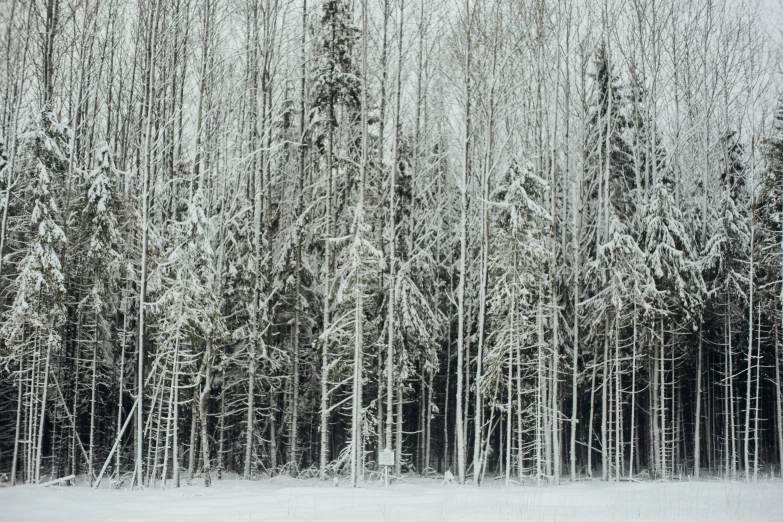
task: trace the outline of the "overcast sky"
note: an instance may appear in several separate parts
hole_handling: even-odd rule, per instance
[[[755,0],[764,12],[764,19],[768,22],[771,35],[775,37],[778,41],[782,41],[781,34],[781,28],[779,23],[783,14],[783,0]]]

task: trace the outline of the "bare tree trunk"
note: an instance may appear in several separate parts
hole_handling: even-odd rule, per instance
[[[401,109],[402,53],[402,36],[404,21],[403,15],[404,2],[400,1],[400,8],[398,52],[396,72],[393,156],[390,174],[389,197],[389,225],[391,233],[389,247],[389,279],[387,328],[388,332],[386,363],[386,393],[385,450],[391,450],[392,439],[393,409],[393,373],[394,357],[396,289],[396,207],[395,203],[397,170],[399,162],[399,144],[401,127],[400,114]],[[386,71],[385,64],[386,42],[384,33],[384,76]],[[395,455],[401,455],[401,448],[395,448]],[[398,438],[397,443],[401,445],[401,438]],[[394,466],[398,465],[396,457]],[[385,82],[381,88],[385,88]]]
[[[630,444],[629,465],[628,474],[629,478],[633,478],[633,471],[635,444],[635,415],[636,393],[636,368],[637,346],[637,305],[634,301],[633,331],[632,348],[632,358],[631,377],[632,381],[631,388],[631,398],[630,411],[631,415],[630,424]]]
[[[161,374],[158,385],[153,396],[152,406],[150,410],[150,418],[148,422],[147,428],[150,433],[153,429],[153,418],[155,426],[155,435],[154,444],[149,444],[147,452],[147,461],[146,484],[154,487],[157,476],[157,471],[159,467],[159,455],[161,432],[161,425],[163,402],[162,388],[165,381],[165,372],[161,372]],[[154,407],[157,403],[157,412],[153,417]]]
[[[54,43],[59,15],[59,0],[47,0],[46,5],[46,15],[45,30],[43,48],[43,83],[42,90],[44,110],[52,110],[52,106],[54,66]]]
[[[452,343],[451,332],[452,330],[450,321],[448,327],[449,334],[447,347],[446,370],[446,381],[443,416],[443,448],[444,470],[449,470],[450,472],[451,464],[449,450],[449,424],[448,420],[449,408],[451,360],[451,351]],[[783,465],[783,460],[781,462]]]
[[[212,380],[211,382],[213,340],[211,334],[207,338],[205,351],[203,358],[200,379],[200,392],[198,406],[201,431],[201,445],[203,465],[204,483],[204,487],[210,487],[211,483],[211,474],[209,442],[207,427],[207,408],[208,402],[211,392]]]
[[[518,337],[515,348],[516,370],[516,384],[517,394],[516,398],[517,406],[517,439],[518,477],[521,481],[523,474],[523,459],[524,455],[523,440],[524,433],[523,429],[522,402],[522,390],[521,349]]]
[[[751,399],[752,368],[753,346],[753,319],[754,297],[754,233],[753,224],[755,220],[753,207],[754,205],[751,195],[752,219],[750,239],[749,282],[748,333],[748,348],[746,378],[745,415],[744,446],[744,467],[745,481],[749,481],[750,467],[749,461],[750,443],[750,421]],[[752,173],[751,175],[751,192],[754,190]]]
[[[465,116],[463,170],[460,191],[460,273],[458,291],[458,324],[457,361],[456,419],[458,475],[460,485],[465,483],[466,462],[463,417],[463,359],[465,351],[464,331],[465,327],[465,298],[467,243],[467,200],[468,182],[470,167],[470,136],[471,119],[470,115],[471,99],[471,13],[470,0],[465,0],[466,31],[465,84]]]
[[[481,252],[481,271],[479,289],[479,300],[478,329],[475,377],[474,430],[473,473],[473,483],[480,486],[482,465],[481,460],[483,441],[483,373],[483,356],[486,303],[486,292],[488,264],[488,225],[486,203],[487,187],[486,170],[482,180],[482,192],[481,227],[482,231]],[[487,127],[492,127],[490,122]]]
[[[780,369],[781,351],[780,336],[783,332],[779,332],[777,325],[775,331],[775,385],[777,418],[777,433],[779,457],[779,464],[781,476],[783,478],[783,393],[781,390],[781,378]],[[783,285],[781,285],[779,300],[781,308],[781,319],[783,327]],[[783,232],[782,230],[781,245],[782,254],[781,257],[781,273],[783,276]]]
[[[363,419],[362,401],[363,345],[363,323],[364,319],[361,257],[358,257],[358,265],[354,267],[356,280],[355,284],[354,347],[353,393],[352,408],[351,447],[351,481],[353,488],[358,486],[359,476],[361,472],[358,467],[364,451],[361,434]],[[367,0],[363,0],[362,8],[361,53],[362,96],[361,101],[361,152],[358,197],[355,224],[356,244],[361,244],[364,224],[364,209],[365,185],[368,157],[367,86],[367,41],[369,37],[368,28],[368,12]]]
[[[174,361],[172,378],[173,380],[173,419],[172,442],[172,463],[174,487],[180,488],[179,442],[178,438],[179,420],[179,368],[180,364],[179,359],[179,341],[177,340],[175,347]]]
[[[175,374],[173,370],[172,373],[169,385],[169,396],[166,417],[166,421],[165,442],[161,476],[163,489],[167,487],[168,474],[169,453],[171,446],[172,419],[174,404],[174,387]],[[176,360],[172,365],[176,367]]]
[[[252,337],[248,343],[248,375],[244,465],[243,473],[245,481],[252,479],[252,464],[256,419],[255,404],[257,361],[259,351],[262,347],[261,302],[262,302],[261,289],[263,278],[261,251],[262,247],[262,227],[263,156],[260,160],[255,157],[261,147],[258,126],[258,65],[261,60],[258,55],[259,39],[258,17],[260,10],[254,1],[251,15],[252,19],[249,36],[251,49],[249,53],[251,68],[250,76],[251,104],[250,114],[251,120],[251,145],[254,156],[252,163],[253,207],[253,250],[254,278],[252,316]]]
[[[76,415],[78,411],[78,400],[80,384],[80,363],[81,359],[80,340],[82,337],[82,314],[77,311],[77,339],[74,343],[74,358],[72,367],[73,375],[73,387],[72,409]],[[74,421],[72,428],[69,445],[69,454],[70,458],[68,467],[70,471],[66,470],[66,474],[77,474],[76,444],[77,426]]]
[[[619,309],[615,319],[615,393],[614,395],[615,401],[615,477],[618,481],[622,475],[622,464],[624,455],[623,446],[623,423],[622,406],[623,402],[622,391],[622,373],[620,365],[620,357],[619,352],[620,348],[619,333]]]
[[[277,413],[280,409],[278,404],[279,400],[279,393],[275,386],[270,384],[269,401],[270,408],[269,421],[269,449],[268,453],[270,461],[270,468],[269,470],[270,476],[276,475],[278,471],[278,438]]]
[[[302,218],[303,206],[306,148],[305,105],[307,74],[307,49],[306,45],[307,29],[307,0],[303,0],[302,13],[302,50],[301,62],[299,131],[300,137],[298,175],[297,185],[296,236],[295,285],[295,300],[293,341],[294,347],[291,381],[292,396],[291,415],[291,423],[289,431],[289,463],[292,467],[292,474],[298,473],[298,442],[299,430],[298,426],[299,408],[299,373],[301,314],[301,299],[302,233],[300,222]],[[222,455],[218,460],[222,463]]]
[[[572,207],[573,211],[574,231],[573,237],[574,265],[573,330],[573,345],[571,387],[572,388],[571,407],[570,460],[570,481],[576,482],[576,446],[578,414],[578,380],[579,372],[578,365],[580,336],[579,335],[579,300],[580,290],[579,277],[580,267],[579,262],[580,258],[579,253],[579,237],[577,223],[577,188],[573,189],[573,203]]]
[[[434,372],[433,367],[431,364],[428,369],[427,400],[426,413],[425,438],[425,451],[424,466],[425,470],[431,468],[431,454],[432,422],[434,383]]]
[[[323,481],[326,477],[326,471],[329,443],[329,389],[328,385],[329,367],[330,294],[331,290],[330,280],[332,271],[331,240],[334,233],[333,206],[334,151],[334,130],[330,124],[328,134],[326,209],[326,219],[327,227],[324,250],[324,279],[323,312],[323,332],[321,341],[322,347],[321,383],[320,408],[320,441],[319,476]],[[330,121],[334,120],[334,106],[329,105]]]
[[[701,417],[702,373],[702,322],[700,318],[697,360],[696,397],[696,404],[694,426],[694,476],[695,480],[699,480],[700,468],[700,435]]]
[[[118,386],[117,417],[117,436],[119,437],[122,430],[123,421],[122,418],[122,406],[123,396],[125,356],[129,315],[128,311],[128,299],[127,295],[130,285],[130,278],[126,282],[126,287],[122,297],[123,303],[123,327],[120,341],[121,347]],[[115,469],[114,472],[119,477],[121,460],[119,450],[116,455]]]
[[[217,458],[218,458],[217,475],[218,480],[222,479],[222,473],[225,468],[224,453],[225,455],[225,435],[226,427],[225,423],[226,413],[226,405],[225,401],[226,391],[225,368],[223,368],[221,382],[222,380],[221,391],[219,429],[219,438]]]
[[[513,365],[512,354],[512,350],[509,349],[507,356],[508,371],[507,376],[506,426],[505,470],[505,484],[507,488],[510,484],[511,468],[512,424],[512,369]],[[513,305],[511,312],[512,316],[512,333],[513,331]]]
[[[138,403],[136,415],[137,424],[136,441],[136,484],[139,488],[143,487],[143,429],[144,415],[143,404],[144,382],[143,362],[144,358],[145,308],[147,281],[147,255],[149,236],[149,190],[152,165],[152,110],[154,102],[154,61],[156,50],[157,24],[160,0],[157,0],[149,16],[150,23],[147,50],[147,83],[145,106],[146,113],[145,128],[142,191],[141,195],[142,201],[142,248],[139,300],[138,351],[137,385]]]
[[[543,338],[542,285],[539,284],[538,300],[536,314],[536,343],[537,353],[536,360],[537,366],[536,371],[536,410],[535,417],[536,421],[535,442],[536,478],[537,483],[540,483],[545,470],[542,464],[545,450],[542,446],[542,440],[545,436],[546,429],[545,412],[546,407],[545,394],[546,379],[543,364]]]
[[[19,363],[19,368],[17,377],[18,385],[16,416],[14,442],[14,447],[12,461],[12,465],[10,481],[12,486],[16,485],[17,471],[17,465],[19,457],[20,431],[21,430],[23,395],[23,387],[22,370],[24,362],[24,357],[22,357]],[[776,355],[776,365],[777,363],[777,353]]]
[[[727,413],[729,418],[728,429],[731,448],[730,455],[730,462],[727,470],[731,479],[736,478],[737,470],[737,439],[736,426],[735,405],[733,377],[734,377],[733,355],[732,340],[731,317],[731,305],[730,298],[731,294],[727,293],[728,298],[727,311],[728,336],[727,351],[728,358],[726,374],[728,381],[727,385],[728,389],[728,400],[729,406]]]
[[[606,481],[609,477],[609,453],[607,424],[608,418],[608,400],[607,398],[610,381],[608,374],[608,358],[609,332],[608,317],[605,317],[604,324],[604,345],[602,367],[602,385],[601,408],[601,444],[602,466],[602,480]]]
[[[44,380],[42,390],[42,397],[40,409],[40,414],[35,455],[35,483],[39,484],[40,482],[43,441],[44,426],[46,414],[47,395],[49,380],[51,353],[51,340],[47,340],[46,353],[46,358],[44,372]]]
[[[499,30],[495,27],[492,49],[492,60],[489,97],[488,102],[488,114],[485,135],[485,148],[481,182],[482,197],[481,202],[481,255],[479,297],[478,329],[475,385],[474,428],[474,446],[473,459],[474,483],[480,486],[482,474],[482,448],[484,440],[483,415],[483,364],[485,337],[487,292],[489,264],[490,236],[489,230],[490,224],[488,207],[490,188],[490,178],[493,158],[495,113],[495,94],[498,45],[496,40]],[[498,16],[495,12],[496,22]]]
[[[198,413],[199,408],[198,405],[199,401],[198,392],[198,387],[193,388],[191,403],[191,417],[188,460],[188,472],[187,476],[188,484],[190,484],[194,477],[196,465],[197,449],[198,440],[196,436],[197,431]]]
[[[587,471],[588,477],[592,478],[593,475],[592,470],[593,436],[595,393],[595,381],[597,370],[597,360],[593,359],[593,368],[591,380],[590,405],[590,409],[588,419],[588,437],[587,460]]]
[[[402,451],[403,429],[403,384],[402,379],[398,377],[397,387],[396,414],[395,450],[395,473],[398,477],[401,473],[402,467]]]
[[[557,170],[556,143],[557,133],[559,129],[559,98],[561,79],[561,69],[559,65],[563,58],[561,54],[561,46],[558,46],[556,56],[556,80],[553,94],[554,98],[554,113],[552,129],[550,133],[551,142],[550,146],[551,154],[549,163],[550,193],[550,199],[552,223],[552,248],[550,268],[550,295],[552,314],[552,350],[551,383],[551,436],[552,442],[553,484],[560,485],[560,464],[561,458],[560,433],[559,394],[559,321],[557,249],[558,222],[557,215],[557,185],[556,174]],[[568,200],[563,190],[564,212]],[[565,253],[565,240],[561,246]],[[560,33],[559,25],[556,30]]]
[[[660,375],[660,384],[659,388],[660,396],[660,400],[659,404],[660,410],[661,424],[659,434],[660,432],[661,470],[661,476],[666,481],[668,474],[666,454],[667,452],[666,441],[666,422],[665,379],[665,364],[664,360],[665,348],[665,344],[664,323],[662,318],[660,321],[660,363],[659,367]]]
[[[26,409],[27,421],[27,431],[26,438],[27,442],[26,461],[26,475],[25,482],[34,481],[35,473],[36,451],[36,444],[34,443],[40,406],[39,400],[37,400],[39,392],[39,376],[41,360],[39,345],[39,340],[36,338],[34,342],[33,360],[31,364],[30,375],[30,382],[29,403]]]
[[[91,386],[90,413],[89,446],[88,469],[88,474],[90,478],[91,487],[94,475],[94,463],[95,431],[96,411],[97,369],[98,336],[99,328],[98,322],[99,318],[96,309],[95,318],[95,338],[93,344],[92,371]],[[75,409],[73,414],[76,415]]]
[[[783,397],[781,397],[781,382],[780,363],[781,353],[778,329],[776,325],[775,363],[775,386],[776,398],[777,420],[777,433],[779,457],[779,464],[781,476],[783,476]]]
[[[756,372],[756,379],[754,415],[754,454],[753,477],[753,481],[757,482],[758,477],[759,457],[759,437],[760,385],[761,331],[761,315],[759,312],[757,319],[757,349]]]

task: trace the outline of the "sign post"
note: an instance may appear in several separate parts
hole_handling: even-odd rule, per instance
[[[384,482],[385,488],[388,488],[389,480],[389,468],[394,465],[395,461],[395,456],[394,452],[390,449],[385,449],[380,451],[379,458],[379,464],[384,467]]]

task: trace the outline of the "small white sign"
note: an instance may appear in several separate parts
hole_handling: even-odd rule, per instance
[[[379,457],[379,464],[383,466],[393,466],[395,462],[395,456],[394,451],[390,450],[381,450]]]

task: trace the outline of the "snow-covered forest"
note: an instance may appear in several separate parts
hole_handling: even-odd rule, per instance
[[[783,226],[783,116],[777,34],[752,0],[7,0],[0,4],[0,471],[12,485],[76,475],[93,486],[109,479],[126,487],[175,487],[192,481],[209,486],[229,474],[250,479],[279,475],[337,480],[355,486],[380,477],[379,457],[394,454],[391,477],[453,473],[457,482],[553,483],[589,477],[606,480],[716,477],[751,481],[780,474],[783,463]]]

